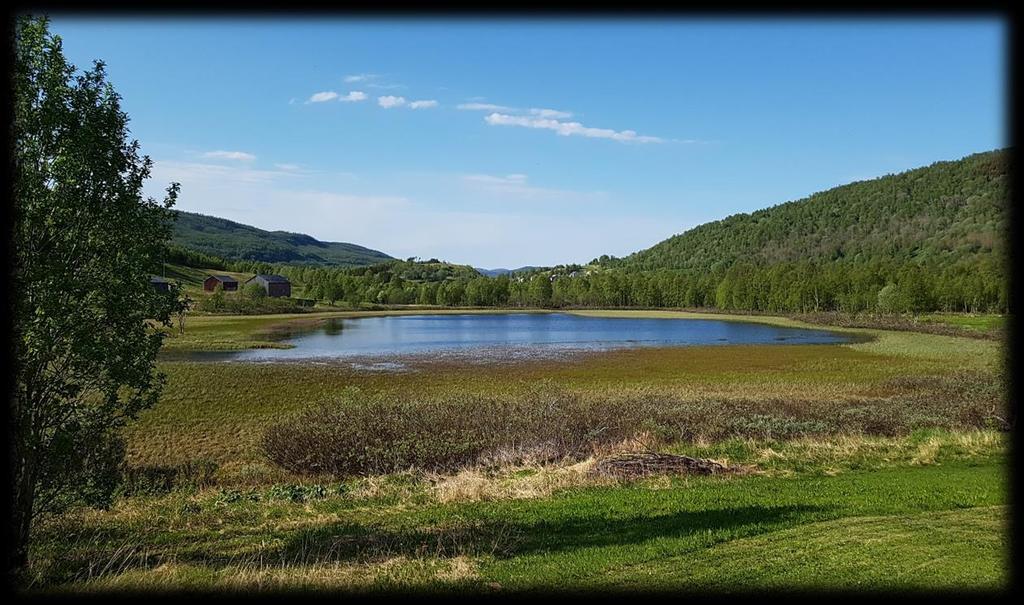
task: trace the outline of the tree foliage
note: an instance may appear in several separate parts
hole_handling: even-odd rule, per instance
[[[171,184],[163,201],[143,198],[140,191],[152,168],[149,158],[139,155],[139,143],[128,138],[127,117],[100,61],[80,74],[63,57],[60,38],[49,34],[47,20],[21,17],[16,25],[14,121],[13,322],[14,391],[10,403],[10,436],[12,514],[9,569],[23,564],[33,518],[78,502],[103,506],[109,501],[123,449],[118,429],[157,399],[164,379],[153,367],[163,334],[152,328],[152,321],[169,327],[178,301],[153,289],[149,282],[171,233],[178,184]]]

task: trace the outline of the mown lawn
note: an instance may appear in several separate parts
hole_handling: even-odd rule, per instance
[[[601,590],[761,590],[766,588],[997,589],[1008,586],[1007,468],[1001,455],[974,460],[841,473],[834,476],[809,475],[671,479],[564,489],[544,498],[440,502],[406,496],[328,492],[320,497],[294,503],[257,491],[230,498],[213,491],[122,501],[111,512],[66,517],[41,529],[34,556],[37,582],[52,588],[63,584],[74,589],[254,589],[295,588],[395,590]]]

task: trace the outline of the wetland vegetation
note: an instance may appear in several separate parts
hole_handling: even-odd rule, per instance
[[[962,336],[835,326],[852,337],[849,343],[636,348],[477,365],[446,359],[410,362],[407,372],[374,372],[340,364],[160,362],[169,382],[162,400],[128,428],[124,483],[110,511],[83,510],[54,519],[41,528],[33,572],[38,589],[316,589],[441,591],[695,589],[709,585],[721,588],[993,588],[1007,582],[1006,500],[1007,429],[1000,341]],[[267,345],[300,324],[395,310],[250,317],[196,316],[185,335],[168,338],[169,350],[205,350]],[[740,476],[613,478],[593,473],[597,461],[624,451],[659,451],[712,459],[749,469]],[[595,316],[700,317],[667,311],[585,311]],[[814,326],[792,318],[715,316],[793,328]],[[756,558],[712,580],[716,565]],[[865,535],[886,535],[882,543],[862,541]],[[758,548],[783,555],[758,559]],[[911,567],[925,564],[928,574],[910,574]]]

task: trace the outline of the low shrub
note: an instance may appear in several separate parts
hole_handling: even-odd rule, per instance
[[[432,471],[451,471],[470,465],[497,466],[584,458],[600,449],[646,434],[651,446],[667,443],[742,438],[777,440],[845,433],[887,436],[904,435],[921,428],[989,428],[1004,405],[990,375],[957,374],[924,380],[907,391],[888,398],[836,400],[750,399],[687,399],[674,395],[641,389],[626,395],[608,396],[570,392],[542,384],[525,386],[516,392],[492,396],[458,393],[445,397],[421,398],[380,393],[366,394],[354,389],[336,399],[316,404],[267,428],[261,446],[271,461],[290,472],[307,475],[362,476],[389,473],[411,468]]]
[[[637,412],[626,409],[628,402],[591,401],[571,392],[534,388],[511,398],[459,395],[444,399],[403,399],[384,394],[364,395],[358,391],[345,394],[341,400],[316,405],[270,428],[263,437],[263,447],[269,458],[289,471],[303,473],[326,473],[338,476],[382,474],[412,467],[430,470],[449,470],[484,459],[527,458],[542,462],[585,453],[593,444],[621,440],[636,426]]]

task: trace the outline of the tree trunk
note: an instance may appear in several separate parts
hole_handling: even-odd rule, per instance
[[[34,456],[24,442],[24,436],[15,434],[12,429],[12,443],[10,453],[12,457],[10,462],[11,480],[10,504],[11,508],[11,520],[8,529],[8,560],[7,565],[8,577],[13,580],[27,565],[29,540],[32,520],[37,468]]]

